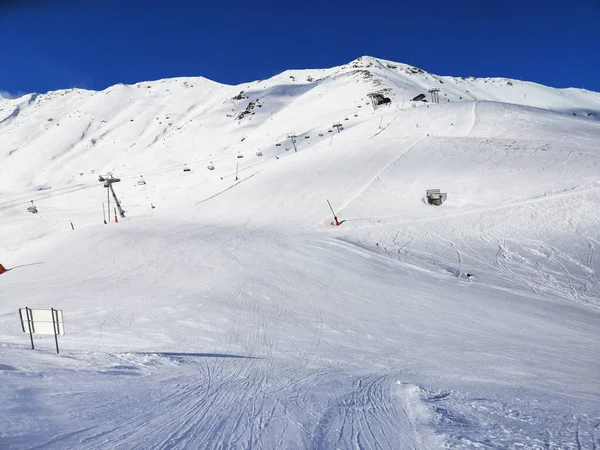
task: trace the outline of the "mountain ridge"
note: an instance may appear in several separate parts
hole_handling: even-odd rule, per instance
[[[143,80],[131,83],[117,83],[100,90],[73,87],[53,90],[41,93],[36,92],[24,93],[16,97],[5,97],[0,93],[0,99],[7,100],[17,100],[29,95],[39,95],[77,91],[90,92],[103,92],[117,86],[129,86],[134,87],[138,85],[168,81],[206,81],[226,87],[243,86],[268,80],[288,74],[305,72],[309,73],[333,71],[337,72],[343,70],[372,67],[376,64],[382,69],[386,68],[390,69],[401,68],[408,74],[427,74],[438,80],[473,81],[484,82],[521,83],[540,86],[561,91],[575,90],[582,93],[599,94],[598,92],[583,88],[573,87],[558,88],[537,82],[506,77],[498,76],[479,77],[469,76],[437,75],[415,66],[408,64],[365,55],[363,55],[347,63],[337,66],[326,68],[292,69],[286,69],[268,78],[248,81],[237,84],[227,84],[201,76],[179,76],[164,78]]]

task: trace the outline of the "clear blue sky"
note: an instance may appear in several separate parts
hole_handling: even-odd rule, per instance
[[[288,1],[115,0],[0,0],[0,91],[15,93],[39,92],[70,87],[101,89],[120,82],[127,83],[178,76],[203,76],[219,82],[234,84],[268,77],[289,68],[318,68],[340,65],[364,54],[414,65],[440,75],[471,76],[501,76],[538,82],[557,87],[582,87],[600,92],[600,0],[436,0]]]

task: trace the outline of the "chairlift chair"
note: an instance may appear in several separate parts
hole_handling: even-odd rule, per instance
[[[263,155],[261,151],[257,151],[256,154],[256,156],[262,156]]]
[[[214,165],[211,164],[207,166],[208,170],[214,170]]]
[[[319,133],[318,136],[322,137],[323,135],[323,133]]]
[[[31,213],[36,214],[39,212],[34,204],[33,199],[31,202],[32,206],[28,207],[27,210],[27,211]]]
[[[144,179],[143,180],[143,176],[140,176],[140,180],[137,181],[137,185],[146,185],[146,183]]]
[[[276,143],[276,146],[281,146],[281,143]]]
[[[242,154],[238,154],[237,157],[238,159],[243,158],[243,155]]]
[[[183,172],[189,172],[192,170],[186,166],[188,165],[186,164],[185,164],[183,170]]]

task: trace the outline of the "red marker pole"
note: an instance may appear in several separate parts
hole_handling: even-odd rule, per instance
[[[114,208],[114,213],[115,223],[118,223],[118,218],[116,210],[116,208]]]
[[[339,226],[340,224],[336,215],[328,199],[327,201],[329,206],[331,210],[334,217],[334,222],[335,226]]]

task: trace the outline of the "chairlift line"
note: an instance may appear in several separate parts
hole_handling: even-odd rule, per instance
[[[74,193],[81,190],[93,188],[96,184],[92,182],[62,187],[52,191],[32,195],[39,200],[44,200],[63,195]],[[33,200],[24,201],[26,197],[20,197],[0,203],[0,211],[8,209],[31,202]],[[180,165],[179,166],[161,167],[148,171],[145,173],[158,174],[162,174],[182,169]],[[146,183],[142,175],[133,173],[134,174],[126,174],[122,179],[130,179],[140,177],[140,180],[136,181],[137,185],[145,185]],[[295,151],[297,151],[295,144],[297,135],[290,135]],[[28,212],[37,213],[37,207],[33,205],[28,208]],[[189,165],[205,163],[208,159],[193,162]],[[191,169],[185,163],[183,172],[191,172]],[[106,183],[107,178],[100,176],[98,180],[102,182]],[[225,155],[216,161],[225,160],[231,156]],[[119,182],[121,179],[117,179],[113,177],[110,182]],[[262,156],[262,152],[258,151],[256,156]],[[338,133],[343,127],[339,123]],[[327,133],[333,133],[333,129],[328,129]],[[279,141],[275,146],[282,146]],[[243,158],[243,155],[238,155],[237,158]],[[31,194],[28,192],[27,197],[31,198]],[[247,167],[248,168],[254,166],[254,164]],[[319,132],[319,137],[323,134]],[[90,173],[94,174],[94,169]],[[307,135],[305,138],[308,139]]]
[[[27,196],[24,196],[2,202],[0,202],[0,211],[6,210],[23,205],[29,204],[32,200],[25,200],[28,196],[30,199],[33,194],[37,201],[45,200],[60,196],[74,193],[80,191],[93,188],[98,184],[95,182],[89,182],[87,183],[82,183],[71,186],[62,187],[52,191],[46,191],[36,194],[27,193]],[[160,168],[145,172],[147,173],[155,174],[164,174],[182,169],[180,164],[175,166],[169,166],[165,168]],[[141,176],[139,173],[129,174],[120,178],[119,181],[123,180],[136,178]],[[268,159],[250,165],[245,168],[248,169],[258,164],[262,164],[268,161]],[[229,155],[218,158],[217,161],[225,160],[231,157],[230,153]],[[199,164],[210,160],[206,159],[189,164]]]

